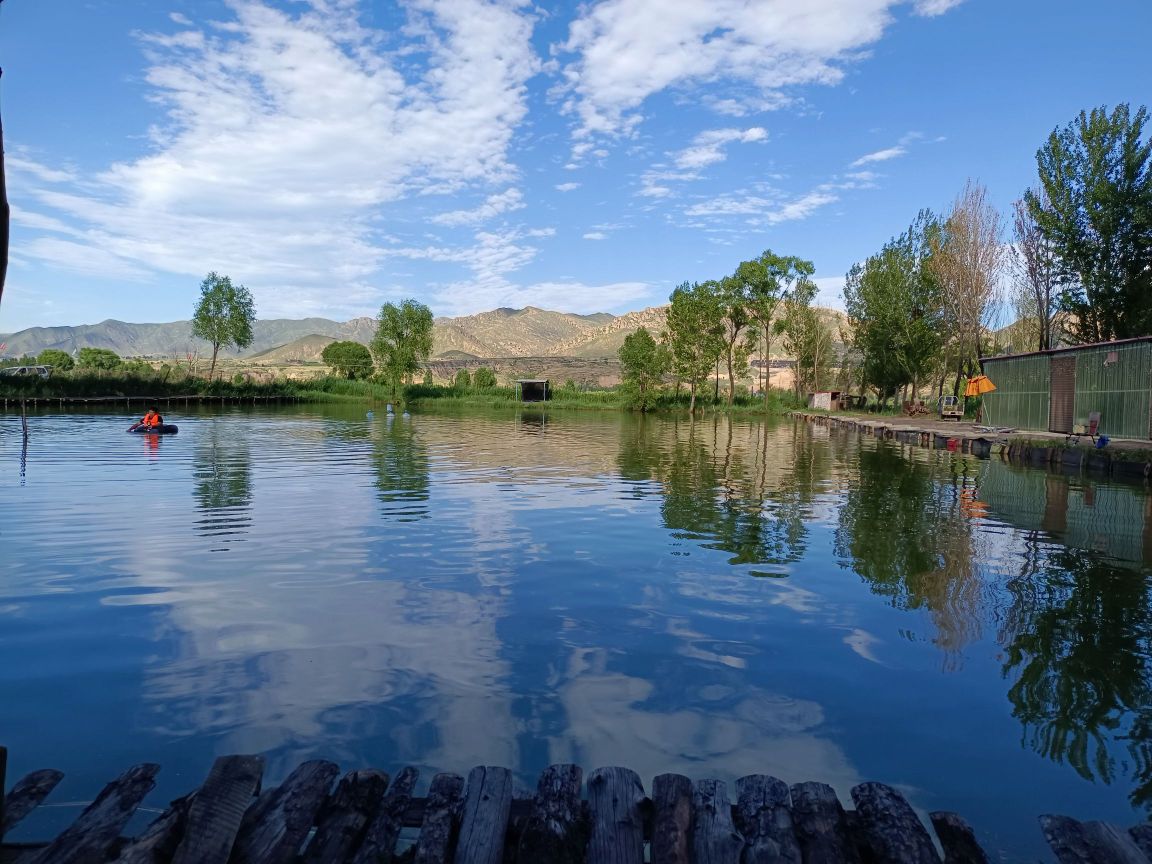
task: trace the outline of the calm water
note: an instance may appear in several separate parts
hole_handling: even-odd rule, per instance
[[[159,440],[126,435],[127,415],[35,415],[25,459],[17,417],[0,415],[0,740],[11,748],[10,776],[48,765],[68,772],[58,800],[82,800],[135,760],[162,763],[157,803],[188,791],[222,752],[265,752],[273,781],[305,757],[328,757],[344,766],[464,771],[480,763],[510,765],[526,785],[549,762],[633,766],[646,781],[665,770],[731,779],[753,771],[833,783],[842,794],[865,778],[899,784],[922,809],[954,809],[968,816],[988,845],[1014,860],[1044,855],[1035,815],[1055,811],[1131,824],[1152,808],[1152,508],[1142,488],[1101,484],[779,422],[644,419],[612,414],[423,414],[407,419],[366,418],[361,407],[179,415],[180,435]],[[76,810],[48,810],[21,833],[42,834]]]

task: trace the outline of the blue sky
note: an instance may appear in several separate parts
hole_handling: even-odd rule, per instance
[[[260,317],[371,316],[383,302],[415,296],[439,315],[467,314],[503,306],[619,313],[661,303],[679,282],[722,277],[765,248],[814,260],[824,303],[837,306],[844,271],[906,227],[922,206],[945,211],[969,177],[983,183],[1002,212],[1035,180],[1035,152],[1050,131],[1093,105],[1146,102],[1152,81],[1145,58],[1152,8],[1147,0],[624,0],[531,4],[514,0],[230,0],[5,0],[0,7],[2,98],[13,228],[9,281],[0,310],[0,333],[41,325],[189,318],[203,274],[215,269],[252,289]]]

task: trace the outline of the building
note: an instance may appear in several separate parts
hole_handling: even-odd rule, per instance
[[[551,397],[550,381],[546,379],[522,379],[515,382],[522,402],[537,402],[548,401]]]
[[[1071,433],[1079,427],[1086,427],[1091,414],[1099,413],[1099,431],[1113,438],[1152,439],[1152,336],[1133,339],[982,359],[982,369],[997,389],[984,395],[984,423],[1023,430]]]

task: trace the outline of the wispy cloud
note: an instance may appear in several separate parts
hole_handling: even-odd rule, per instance
[[[498,215],[521,209],[525,206],[521,192],[515,188],[510,188],[503,192],[489,196],[480,207],[470,210],[459,210],[437,215],[430,219],[433,223],[451,226],[481,224]]]
[[[917,0],[914,5],[914,9],[916,14],[927,17],[932,17],[940,15],[961,4],[965,0]]]
[[[907,151],[904,146],[894,146],[867,154],[857,159],[851,163],[851,167],[859,167],[867,164],[887,161],[905,155]]]
[[[583,239],[597,241],[606,240],[608,236],[605,232],[598,231],[589,232],[582,235]]]
[[[717,162],[725,161],[726,155],[723,148],[730,143],[746,143],[765,142],[768,137],[766,130],[760,127],[753,127],[745,130],[733,129],[721,129],[709,130],[699,133],[689,147],[674,155],[674,163],[679,169],[695,170]]]
[[[568,192],[580,188],[581,183],[577,182],[567,182],[565,183],[558,184],[554,187],[557,191],[564,192]]]

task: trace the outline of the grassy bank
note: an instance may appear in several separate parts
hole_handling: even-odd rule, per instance
[[[229,399],[262,398],[289,398],[312,402],[334,401],[399,402],[412,406],[511,407],[521,404],[514,387],[470,388],[420,384],[407,387],[403,399],[393,400],[387,386],[379,382],[329,377],[304,380],[281,379],[259,382],[238,374],[234,379],[213,379],[164,371],[122,372],[78,371],[43,379],[35,376],[0,378],[0,398],[9,400],[32,399],[92,399],[115,397],[174,399],[189,396],[223,397]],[[625,393],[618,389],[583,389],[562,386],[554,389],[547,407],[556,410],[630,410]],[[731,407],[723,394],[715,401],[709,395],[696,401],[697,411],[765,414],[765,402],[761,397],[738,396]],[[653,412],[687,412],[690,399],[686,392],[678,395],[663,393],[657,400]],[[767,413],[782,413],[800,406],[791,392],[774,390],[769,393]]]

